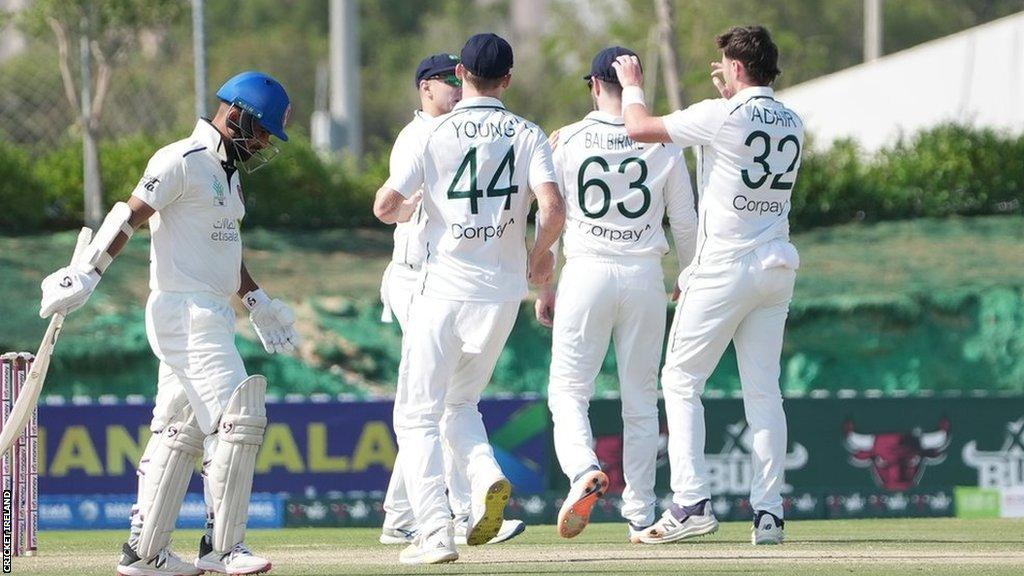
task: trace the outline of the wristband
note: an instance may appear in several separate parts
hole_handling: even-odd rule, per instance
[[[646,107],[643,89],[638,86],[627,86],[622,89],[622,96],[621,100],[623,111],[630,105],[637,104]]]
[[[251,312],[255,307],[271,301],[269,297],[262,289],[258,288],[257,289],[249,292],[242,298],[243,305]]]

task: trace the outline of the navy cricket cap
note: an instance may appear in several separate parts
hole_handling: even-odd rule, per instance
[[[513,66],[513,53],[512,48],[506,40],[493,33],[485,33],[472,36],[466,43],[461,52],[461,61],[464,67],[475,76],[491,79],[501,78],[508,74]]]
[[[453,75],[456,66],[459,62],[459,58],[455,55],[444,53],[440,53],[429,56],[421,61],[416,71],[415,80],[415,86],[419,86],[420,81],[433,77],[442,76]]]
[[[594,78],[608,82],[619,83],[616,73],[612,65],[618,57],[624,55],[637,56],[635,52],[626,48],[619,46],[612,46],[602,50],[593,58],[590,75],[584,76],[585,81]]]

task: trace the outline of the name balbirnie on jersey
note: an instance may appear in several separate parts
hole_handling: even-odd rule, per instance
[[[598,132],[588,131],[584,133],[584,148],[591,149],[595,148],[605,150],[643,149],[645,145],[637,143],[625,134],[617,134],[604,131]]]

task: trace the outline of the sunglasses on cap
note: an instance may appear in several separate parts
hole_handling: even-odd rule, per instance
[[[438,80],[452,87],[462,87],[462,81],[458,77],[453,74],[448,74],[446,75],[442,75],[432,76],[425,79],[428,80]]]

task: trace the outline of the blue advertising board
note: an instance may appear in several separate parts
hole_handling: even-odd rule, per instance
[[[334,402],[272,403],[268,405],[268,428],[257,462],[253,492],[305,494],[360,491],[385,491],[398,449],[392,426],[392,403],[387,401],[368,402]],[[112,405],[40,406],[39,488],[42,495],[135,494],[137,487],[136,466],[150,434],[148,427],[152,405]],[[481,403],[480,409],[501,466],[520,494],[543,492],[546,488],[548,457],[547,410],[543,400],[489,400]],[[196,473],[189,492],[202,493],[200,477]]]

